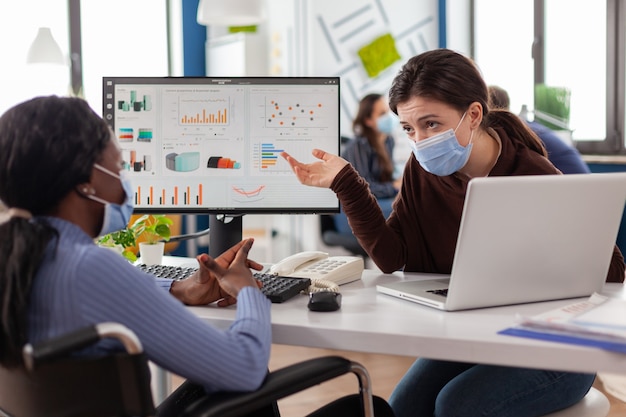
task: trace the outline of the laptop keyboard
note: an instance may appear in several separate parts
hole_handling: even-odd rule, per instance
[[[425,292],[431,293],[445,297],[447,297],[448,291],[447,287],[446,289],[441,289],[429,290]]]
[[[267,273],[253,272],[253,276],[264,285],[260,288],[262,293],[268,297],[272,303],[281,303],[290,299],[297,295],[301,292],[307,290],[311,283],[311,280],[307,278],[285,277]],[[164,265],[152,265],[138,264],[137,267],[143,271],[151,274],[159,278],[178,280],[184,279],[192,275],[199,268],[191,267],[183,267]]]

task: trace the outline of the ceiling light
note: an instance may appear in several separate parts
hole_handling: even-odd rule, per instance
[[[262,22],[265,18],[265,14],[262,0],[200,0],[197,15],[197,23],[204,25],[237,26],[247,26],[256,25]]]
[[[27,57],[27,64],[38,63],[54,64],[65,65],[66,63],[60,47],[53,37],[50,28],[44,27],[40,27],[38,30],[37,36],[31,45]]]

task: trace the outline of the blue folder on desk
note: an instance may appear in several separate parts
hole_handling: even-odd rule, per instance
[[[600,348],[602,349],[626,354],[626,342],[622,341],[612,341],[595,339],[579,336],[575,336],[568,334],[553,332],[549,333],[541,331],[535,331],[523,328],[512,327],[501,331],[498,334],[515,336],[541,340],[555,342],[591,347]]]
[[[615,298],[602,294],[594,293],[586,300],[580,301],[548,311],[532,317],[518,316],[518,323],[514,326],[501,331],[497,334],[509,335],[563,343],[594,347],[626,354],[626,319],[624,315],[626,308],[626,300]]]

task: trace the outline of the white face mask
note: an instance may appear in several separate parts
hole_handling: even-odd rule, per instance
[[[129,178],[125,175],[125,171],[122,171],[120,176],[98,164],[94,164],[94,167],[102,172],[115,178],[119,179],[125,192],[125,200],[122,205],[109,202],[98,197],[90,195],[85,196],[88,198],[98,202],[105,206],[103,224],[98,236],[102,236],[126,228],[129,222],[134,209],[134,203],[132,198],[133,194],[133,189]]]
[[[451,129],[417,142],[411,141],[411,146],[415,157],[424,170],[439,176],[446,176],[458,171],[466,164],[471,153],[472,145],[473,131],[472,130],[468,145],[464,147],[460,145],[455,134],[467,114],[465,111],[455,130]]]
[[[376,122],[377,128],[380,132],[385,133],[383,134],[391,135],[399,124],[399,120],[396,115],[389,111],[383,115],[377,118]]]

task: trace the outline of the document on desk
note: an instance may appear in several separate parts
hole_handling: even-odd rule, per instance
[[[626,353],[626,300],[611,298],[595,293],[586,300],[575,303],[531,317],[517,316],[517,325],[498,332],[501,334],[594,347],[622,353]]]

